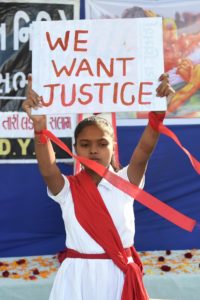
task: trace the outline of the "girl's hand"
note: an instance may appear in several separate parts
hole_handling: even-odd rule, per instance
[[[161,97],[167,97],[168,104],[171,98],[175,93],[175,91],[172,87],[169,82],[169,75],[166,73],[164,73],[160,76],[159,81],[161,81],[161,82],[157,88],[156,91],[157,92],[156,96]],[[154,113],[163,113],[163,111],[158,111]]]
[[[157,93],[156,96],[161,97],[165,97],[172,96],[175,92],[173,88],[171,86],[169,82],[169,75],[166,73],[164,73],[160,76],[159,81],[161,81],[161,82],[157,89],[156,90]]]
[[[25,101],[23,102],[22,107],[23,109],[27,114],[33,122],[34,129],[37,131],[41,131],[41,130],[46,128],[46,116],[44,115],[33,115],[31,114],[31,110],[32,108],[36,109],[40,107],[42,107],[41,98],[33,89],[32,91],[32,77],[30,74],[28,77],[28,82],[27,97]]]

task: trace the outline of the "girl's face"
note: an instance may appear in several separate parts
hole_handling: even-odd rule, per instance
[[[108,132],[95,125],[91,125],[84,128],[80,133],[77,138],[77,140],[75,148],[77,155],[88,158],[89,159],[94,160],[99,163],[106,167],[110,166],[111,159],[113,155],[114,151],[114,145],[113,140],[112,138]]]

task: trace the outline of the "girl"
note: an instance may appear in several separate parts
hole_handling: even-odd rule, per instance
[[[31,116],[31,108],[41,107],[41,99],[32,89],[32,78],[29,79],[27,100],[23,102],[23,107],[33,122],[35,133],[35,151],[41,173],[48,187],[48,195],[54,200],[60,204],[67,237],[66,245],[68,249],[63,262],[57,273],[49,300],[144,300],[149,299],[142,281],[142,264],[133,246],[133,240],[135,232],[133,206],[134,199],[115,187],[87,166],[76,176],[65,177],[60,171],[57,165],[55,155],[50,140],[41,143],[42,130],[46,128],[46,116]],[[92,116],[80,122],[75,130],[75,149],[78,156],[89,159],[91,163],[95,162],[112,172],[117,172],[113,161],[114,149],[114,138],[112,126],[103,118]],[[144,176],[148,161],[159,137],[159,133],[153,129],[149,123],[146,127],[131,157],[129,165],[118,171],[116,175],[143,189],[144,181]],[[157,96],[168,96],[174,92],[169,84],[167,75],[163,74],[159,79],[161,83],[157,89]],[[163,119],[165,113],[154,112],[154,118]]]

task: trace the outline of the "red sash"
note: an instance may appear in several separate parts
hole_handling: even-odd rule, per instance
[[[103,248],[106,253],[113,261],[125,274],[125,279],[122,294],[122,300],[145,300],[149,299],[142,281],[142,264],[138,255],[133,247],[135,263],[128,263],[127,255],[124,249],[119,235],[111,217],[95,184],[89,176],[84,170],[75,176],[70,176],[68,177],[74,203],[75,214],[77,219],[80,224],[91,237]]]

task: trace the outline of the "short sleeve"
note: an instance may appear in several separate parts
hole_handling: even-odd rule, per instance
[[[127,174],[128,164],[127,166],[118,171],[117,174],[124,179],[128,181],[129,181],[129,179]],[[138,187],[141,189],[145,188],[144,187],[145,181],[145,174],[142,178],[140,183]]]
[[[63,205],[66,200],[70,190],[70,187],[68,179],[67,180],[66,176],[62,175],[64,179],[64,184],[63,188],[57,195],[53,195],[49,189],[48,187],[47,190],[47,195],[52,199],[58,203]]]

